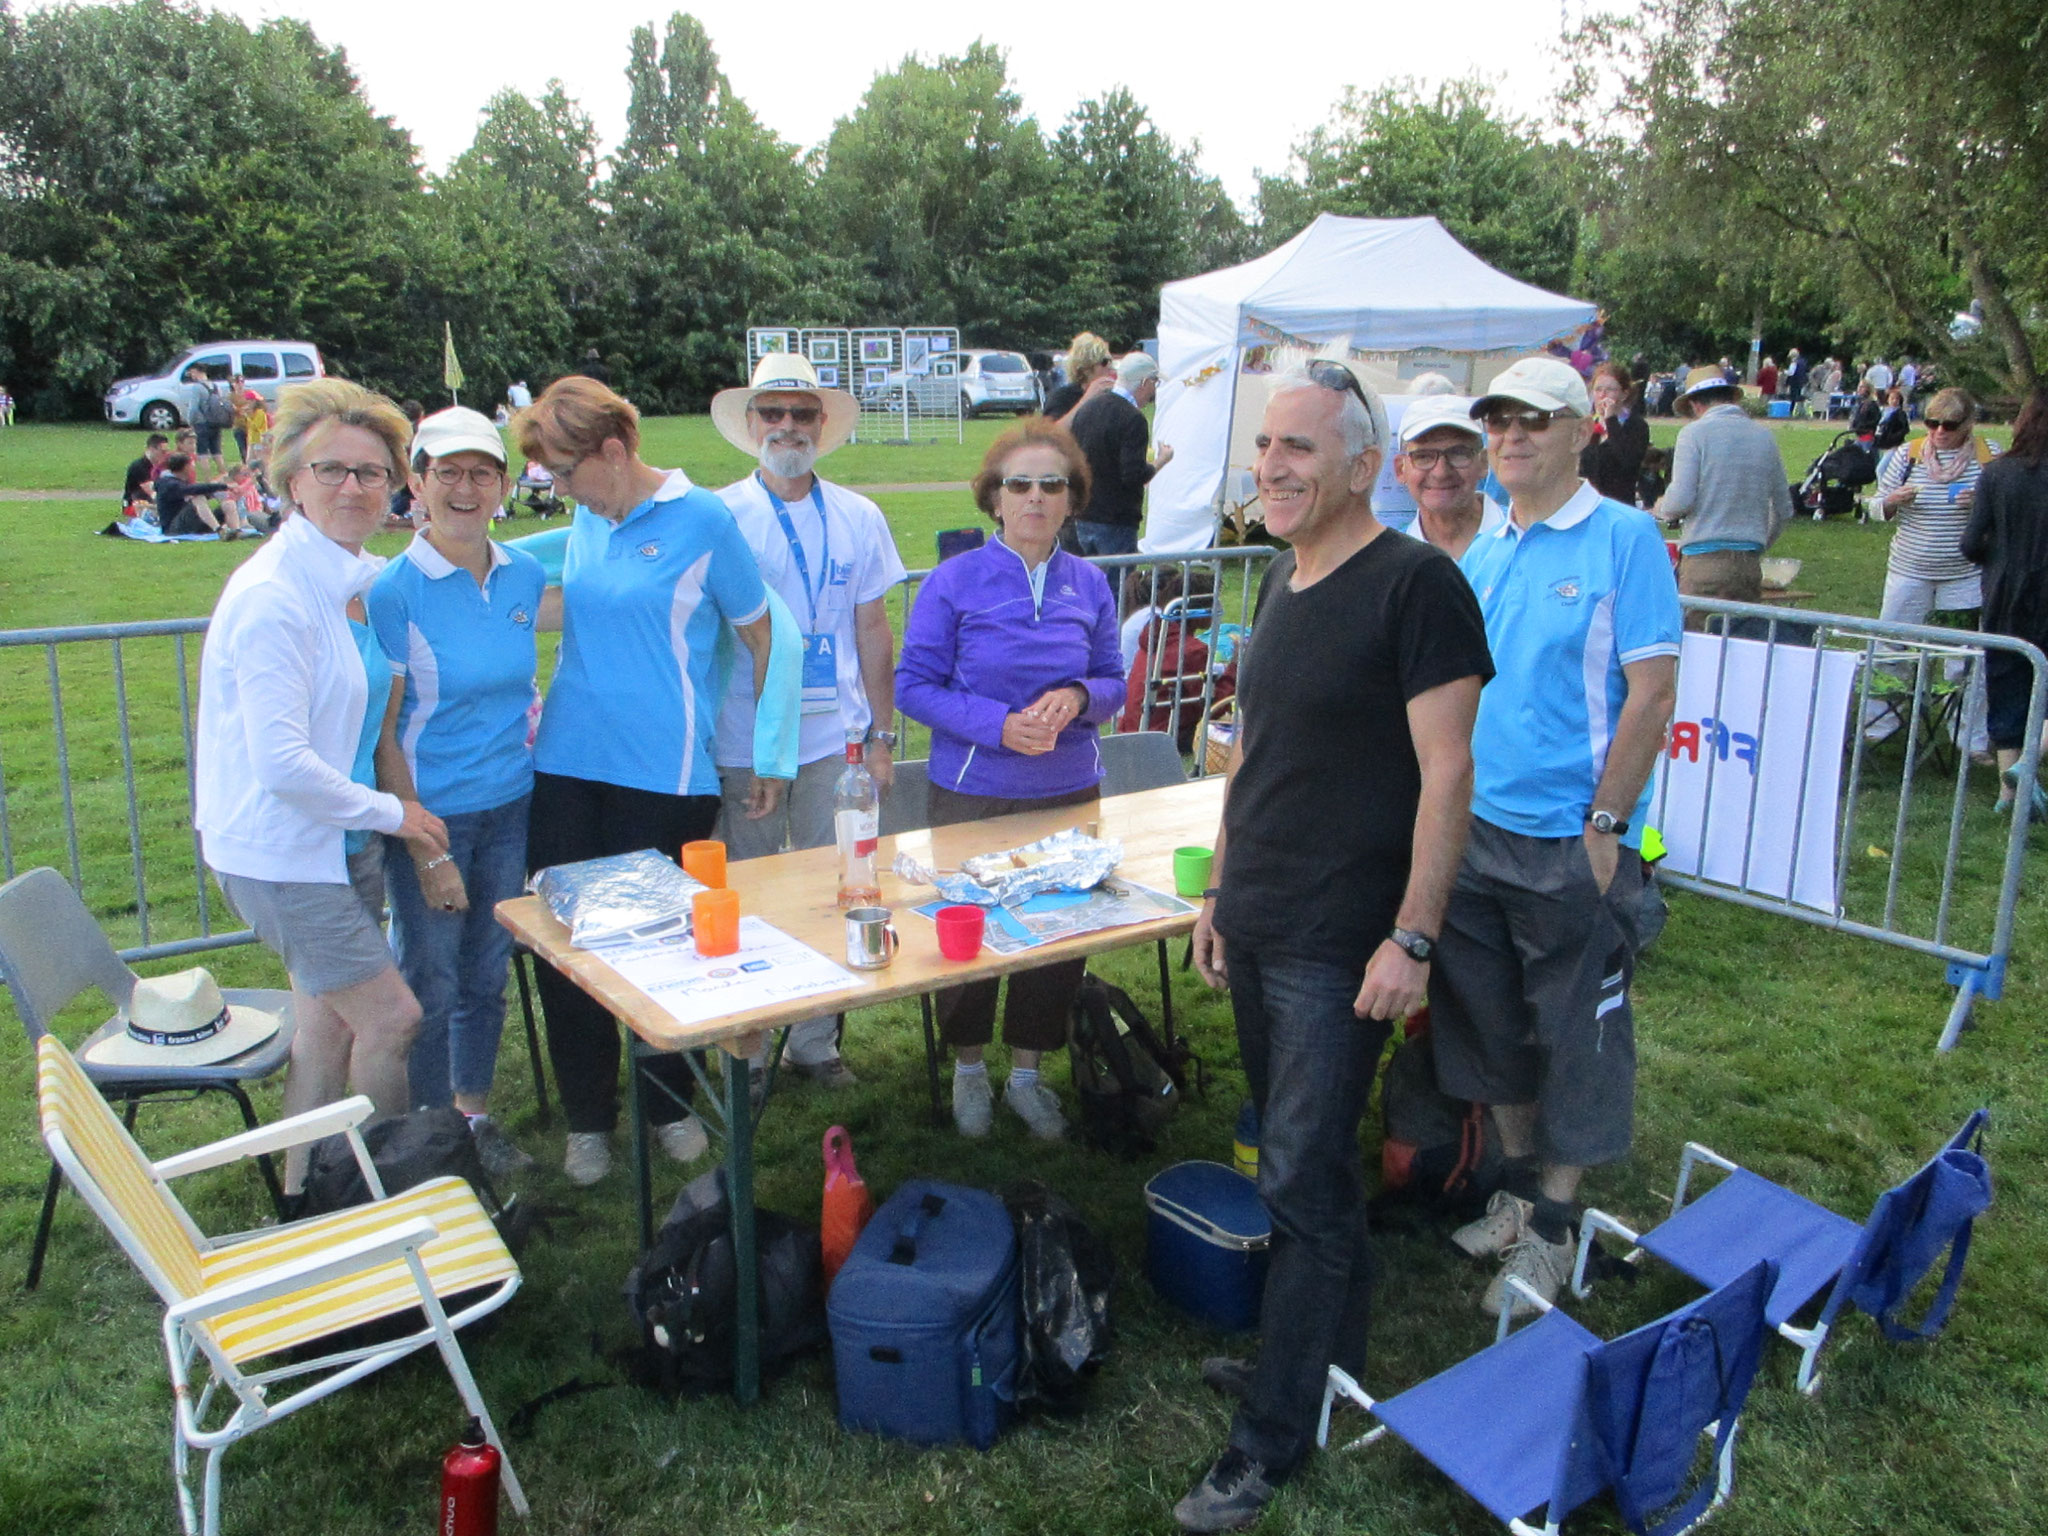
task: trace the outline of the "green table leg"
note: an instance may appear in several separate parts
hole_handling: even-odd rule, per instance
[[[747,1062],[728,1059],[724,1076],[727,1113],[727,1174],[735,1264],[735,1399],[742,1404],[757,1402],[760,1392],[758,1265],[755,1231],[753,1136],[754,1122]]]

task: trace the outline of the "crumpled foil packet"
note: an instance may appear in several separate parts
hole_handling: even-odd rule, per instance
[[[944,900],[968,905],[1016,907],[1034,895],[1056,891],[1087,891],[1102,882],[1122,861],[1121,841],[1090,837],[1077,826],[1016,849],[974,856],[962,861],[960,872],[941,872],[899,852],[892,869],[904,881],[934,886]]]
[[[692,896],[707,887],[657,852],[650,849],[544,868],[532,877],[530,887],[571,932],[571,942],[580,949],[611,941],[649,937],[675,929],[688,930]]]

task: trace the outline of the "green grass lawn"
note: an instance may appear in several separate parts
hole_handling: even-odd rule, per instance
[[[1737,1535],[2019,1532],[2048,1490],[2047,1216],[2030,1199],[2048,1149],[2040,870],[2029,868],[2008,989],[1947,1058],[1930,1049],[1950,996],[1936,963],[1712,900],[1681,895],[1635,986],[1640,1065],[1636,1156],[1588,1180],[1587,1196],[1629,1218],[1653,1219],[1685,1139],[1699,1139],[1859,1219],[1879,1189],[1908,1173],[1977,1104],[1990,1104],[1999,1204],[1980,1225],[1954,1322],[1932,1347],[1893,1347],[1856,1317],[1828,1348],[1819,1398],[1794,1393],[1792,1350],[1770,1349],[1739,1447],[1736,1497],[1714,1528]],[[1121,1264],[1116,1351],[1077,1417],[1031,1420],[987,1454],[920,1450],[839,1431],[826,1361],[803,1361],[748,1411],[719,1398],[671,1403],[624,1383],[613,1355],[629,1337],[620,1287],[635,1251],[626,1165],[593,1191],[574,1192],[558,1176],[562,1126],[539,1127],[523,1038],[508,1032],[495,1101],[513,1134],[544,1160],[532,1191],[549,1222],[524,1259],[526,1289],[467,1346],[501,1424],[521,1404],[575,1377],[600,1387],[544,1408],[510,1448],[535,1506],[534,1536],[784,1532],[857,1535],[1168,1531],[1167,1510],[1222,1442],[1229,1414],[1196,1378],[1201,1356],[1240,1346],[1173,1313],[1143,1281],[1143,1181],[1180,1158],[1227,1159],[1241,1094],[1227,1000],[1176,974],[1176,1012],[1215,1080],[1172,1124],[1158,1153],[1132,1164],[1030,1142],[1003,1116],[991,1141],[971,1145],[928,1125],[916,1010],[894,1005],[854,1016],[847,1050],[863,1084],[841,1097],[798,1086],[771,1105],[759,1139],[760,1197],[769,1207],[814,1217],[824,1128],[846,1124],[878,1193],[918,1173],[992,1188],[1031,1175],[1065,1193],[1109,1237]],[[167,1384],[151,1294],[74,1195],[64,1196],[43,1289],[19,1292],[47,1164],[35,1139],[30,1055],[0,1006],[0,1286],[14,1288],[0,1315],[0,1534],[171,1529]],[[227,1532],[402,1532],[425,1527],[441,1453],[461,1429],[455,1395],[428,1360],[390,1371],[251,1439],[225,1460]],[[113,503],[0,503],[0,627],[203,615],[246,546],[143,546],[93,537]],[[1387,1232],[1369,1388],[1395,1391],[1481,1347],[1492,1335],[1475,1306],[1486,1276],[1451,1257],[1437,1229]],[[1396,1444],[1315,1463],[1259,1527],[1274,1534],[1497,1530],[1478,1508]],[[136,724],[128,747],[145,788],[141,833],[163,931],[189,932],[194,919],[175,657],[169,642],[130,642],[122,669]],[[136,935],[111,664],[67,658],[58,682],[78,705],[70,749],[89,902],[122,943]],[[0,753],[20,864],[65,862],[62,806],[50,787],[49,669],[35,649],[0,651]],[[1782,539],[1818,609],[1875,611],[1888,529],[1798,523]],[[102,428],[22,428],[0,438],[0,485],[105,483],[137,439]],[[966,478],[977,450],[945,446],[835,456],[833,471],[874,484]],[[1959,932],[1987,931],[1998,833],[1981,773],[1971,796]],[[1693,1294],[1671,1275],[1651,1273],[1570,1308],[1600,1333],[1620,1332]],[[882,497],[908,565],[929,564],[934,531],[975,518],[964,494]],[[203,1227],[233,1231],[264,1214],[254,1176],[229,1170],[192,1179],[183,1192]],[[140,1139],[158,1156],[231,1131],[232,1110],[205,1102],[145,1110]],[[650,423],[650,452],[715,485],[742,466],[716,458],[701,420]],[[223,984],[281,985],[269,953],[245,947],[209,959]],[[1112,957],[1107,972],[1156,1008],[1149,950]],[[1926,865],[1924,853],[1890,849],[1890,807],[1869,803],[1853,840]],[[1782,428],[1788,470],[1804,469],[1828,434]],[[1887,859],[1864,857],[1849,877],[1852,901],[1881,887]],[[1924,800],[1908,825],[1918,849],[1946,812]],[[1574,1530],[1619,1531],[1611,1509],[1576,1516]],[[70,1039],[101,1017],[89,1002],[64,1021]],[[670,1198],[681,1176],[664,1166],[657,1196]]]

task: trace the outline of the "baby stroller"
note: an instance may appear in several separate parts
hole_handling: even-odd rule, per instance
[[[535,463],[529,462],[515,484],[516,493],[515,506],[542,518],[565,514],[568,506],[555,492],[554,479],[545,469]]]
[[[1815,520],[1854,511],[1860,491],[1876,482],[1878,471],[1877,454],[1851,431],[1838,434],[1828,450],[1813,461],[1801,482],[1791,487],[1795,508],[1805,511]]]

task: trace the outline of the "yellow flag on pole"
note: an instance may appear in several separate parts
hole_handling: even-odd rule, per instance
[[[452,325],[444,320],[444,360],[443,365],[444,385],[450,392],[452,399],[459,403],[458,393],[465,380],[452,338]]]

